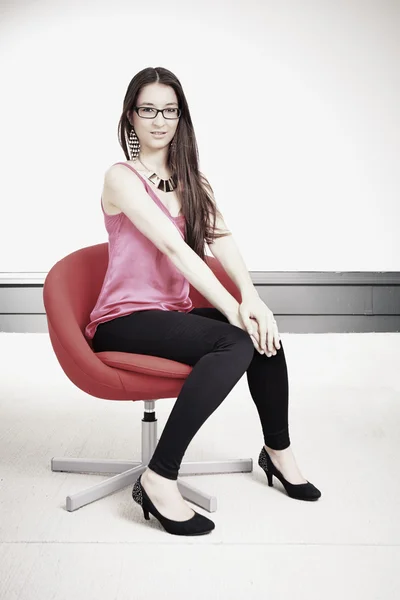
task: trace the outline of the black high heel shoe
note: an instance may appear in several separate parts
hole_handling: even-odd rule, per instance
[[[176,535],[202,535],[211,532],[215,527],[214,522],[202,515],[196,512],[191,518],[185,521],[177,521],[171,520],[161,515],[152,502],[141,484],[141,475],[133,486],[132,493],[133,500],[142,506],[144,516],[146,520],[150,519],[149,513],[156,517],[167,532]]]
[[[288,495],[293,498],[303,500],[309,500],[311,501],[316,500],[321,496],[321,492],[314,485],[309,482],[302,484],[292,484],[286,480],[280,471],[276,468],[264,447],[263,447],[260,453],[258,461],[259,466],[264,470],[267,476],[269,486],[273,487],[273,476],[277,477],[283,485]]]

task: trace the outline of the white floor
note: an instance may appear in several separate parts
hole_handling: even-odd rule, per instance
[[[318,502],[303,502],[289,498],[276,478],[272,489],[256,461],[263,442],[257,413],[244,377],[200,430],[188,448],[185,460],[211,460],[219,458],[253,457],[255,471],[245,474],[186,477],[187,481],[218,497],[218,510],[212,514],[190,505],[215,521],[216,529],[209,535],[191,538],[168,535],[154,517],[145,522],[140,507],[132,501],[130,487],[71,513],[65,510],[65,497],[107,476],[55,473],[50,471],[50,459],[56,456],[138,459],[143,403],[115,402],[93,398],[77,389],[62,372],[46,334],[0,334],[1,377],[0,382],[0,600],[140,600],[144,599],[315,600],[395,600],[400,597],[400,334],[281,334],[287,359],[290,384],[290,429],[293,450],[303,475],[323,492]],[[167,399],[156,402],[160,434],[175,400]]]

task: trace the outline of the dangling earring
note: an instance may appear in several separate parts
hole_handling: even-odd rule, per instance
[[[133,128],[132,128],[129,136],[129,140],[128,144],[130,149],[131,159],[135,161],[137,158],[139,154],[140,150],[140,144],[136,134]]]

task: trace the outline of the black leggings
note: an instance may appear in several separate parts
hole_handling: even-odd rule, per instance
[[[276,355],[269,357],[260,354],[255,348],[248,332],[230,323],[223,313],[215,308],[193,308],[189,313],[154,309],[135,312],[101,324],[97,328],[93,341],[93,351],[121,351],[162,357],[193,366],[183,385],[164,428],[148,467],[160,475],[172,480],[177,480],[182,459],[189,444],[202,425],[223,401],[246,371],[249,390],[257,408],[262,427],[265,445],[276,450],[282,450],[290,445],[288,426],[288,373],[282,342]]]

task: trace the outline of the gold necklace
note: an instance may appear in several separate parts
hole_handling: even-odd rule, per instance
[[[167,192],[173,191],[176,187],[175,181],[172,177],[168,179],[161,179],[154,171],[148,178],[156,187],[162,191]],[[147,170],[151,172],[151,170],[147,168],[141,160],[137,156],[137,159]]]

